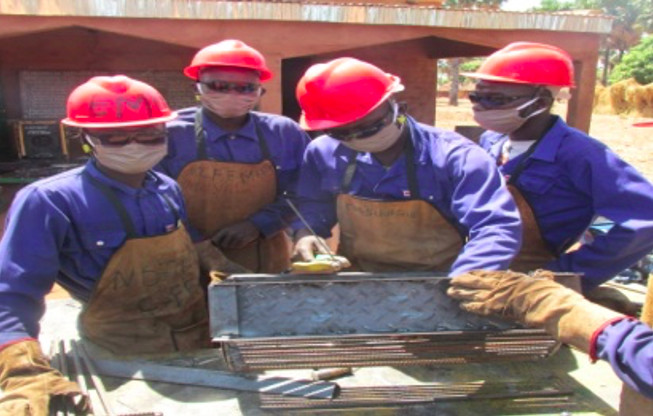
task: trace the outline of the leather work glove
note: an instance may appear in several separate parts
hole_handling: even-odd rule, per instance
[[[590,302],[580,294],[553,281],[550,273],[540,272],[532,276],[510,271],[487,271],[477,270],[460,275],[452,279],[447,294],[451,297],[462,301],[460,307],[467,311],[483,315],[494,314],[522,322],[528,326],[542,328],[560,341],[574,346],[585,352],[589,352],[591,340],[595,332],[608,322],[625,316]]]
[[[211,239],[215,245],[222,248],[235,249],[243,248],[257,239],[261,236],[260,232],[256,226],[250,221],[242,221],[222,229],[215,234]]]
[[[595,303],[610,309],[630,316],[637,317],[641,314],[641,310],[643,305],[632,301],[617,289],[605,286],[600,286],[587,293],[585,296],[588,300]]]
[[[47,416],[51,405],[57,402],[67,402],[69,407],[82,414],[90,412],[90,402],[87,396],[83,394],[77,384],[66,379],[57,371],[50,367],[47,360],[42,352],[37,340],[26,340],[9,345],[0,351],[0,386],[4,393],[0,399],[0,414],[4,415],[35,416]]]
[[[211,240],[207,240],[194,244],[199,258],[200,271],[203,277],[215,272],[219,272],[225,275],[240,273],[250,273],[252,272],[240,265],[229,260],[219,248],[215,246]]]
[[[331,253],[327,250],[328,246],[326,242],[323,238],[314,235],[307,229],[301,229],[295,235],[295,243],[292,258],[297,261],[310,262],[315,259],[316,254],[323,254],[327,255]]]

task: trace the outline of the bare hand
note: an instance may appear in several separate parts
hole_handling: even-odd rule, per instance
[[[296,240],[292,258],[297,261],[312,261],[315,257],[316,254],[330,254],[325,247],[328,247],[325,240],[320,237],[312,235],[309,230],[303,229],[298,231],[295,238]]]

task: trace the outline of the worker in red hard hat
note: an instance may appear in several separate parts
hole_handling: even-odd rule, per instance
[[[418,123],[406,114],[404,106],[396,101],[395,94],[403,90],[400,79],[369,63],[352,58],[341,58],[309,67],[298,84],[295,94],[303,111],[301,122],[304,128],[325,133],[308,144],[302,167],[298,191],[301,212],[308,224],[295,222],[295,257],[309,262],[316,252],[325,252],[323,239],[329,237],[332,228],[337,222],[340,227],[340,251],[358,270],[371,271],[435,270],[456,274],[477,268],[498,269],[506,268],[520,247],[521,229],[517,210],[494,163],[482,149],[458,134]]]
[[[486,59],[475,73],[465,75],[479,80],[470,96],[476,121],[488,131],[481,136],[481,144],[497,162],[506,178],[520,211],[524,227],[523,248],[510,267],[518,272],[543,268],[555,271],[581,273],[583,293],[596,300],[628,313],[635,313],[637,305],[633,305],[623,296],[598,286],[632,265],[653,249],[653,191],[653,187],[643,176],[604,145],[586,134],[568,126],[560,117],[551,114],[551,108],[560,89],[574,87],[573,59],[564,51],[551,45],[518,41],[495,52]],[[568,251],[598,215],[614,221],[614,226],[605,234],[573,251]]]
[[[290,266],[290,241],[285,229],[293,214],[283,195],[293,194],[303,153],[310,139],[297,123],[287,117],[254,111],[264,92],[262,84],[272,78],[263,55],[240,40],[224,40],[201,49],[195,56],[190,65],[184,69],[184,74],[195,81],[202,106],[179,110],[179,118],[169,123],[169,153],[157,169],[178,180],[186,201],[191,225],[199,232],[200,238],[209,239],[233,261],[251,272],[280,273]]]
[[[183,224],[187,219],[181,191],[173,180],[150,169],[167,153],[165,123],[176,117],[160,93],[146,83],[119,75],[94,77],[74,90],[68,98],[65,125],[78,128],[93,154],[87,165],[29,184],[18,193],[8,212],[5,232],[0,244],[0,386],[5,394],[0,399],[0,414],[48,415],[50,398],[68,398],[85,408],[79,388],[50,367],[39,345],[39,321],[44,312],[44,298],[56,282],[84,304],[79,323],[81,336],[117,354],[133,354],[171,352],[210,346],[207,305],[199,281],[198,255]]]

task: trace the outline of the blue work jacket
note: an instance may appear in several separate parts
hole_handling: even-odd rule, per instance
[[[180,190],[176,183],[167,176],[152,171],[148,172],[142,188],[136,189],[109,178],[98,170],[92,160],[86,165],[33,183],[20,190],[8,211],[3,238],[0,242],[0,345],[18,339],[38,336],[40,319],[44,312],[44,298],[56,281],[78,299],[86,302],[110,258],[125,242],[127,233],[117,211],[104,194],[91,182],[88,175],[111,188],[128,213],[138,235],[144,237],[160,235],[176,230],[180,221],[186,221],[186,214]]]
[[[582,283],[584,292],[589,291],[635,263],[653,249],[653,186],[633,167],[621,159],[606,146],[582,132],[569,126],[557,116],[554,124],[540,140],[533,154],[522,154],[500,167],[502,173],[508,178],[521,160],[526,158],[525,167],[517,181],[517,186],[532,208],[544,240],[558,257],[544,268],[555,271],[580,273],[585,274]],[[576,242],[597,216],[603,216],[614,222],[614,226],[607,234],[599,236],[590,244],[584,244],[578,251],[564,252]],[[508,137],[497,132],[486,132],[481,137],[480,145],[498,162],[501,157],[501,149]]]
[[[420,198],[435,207],[466,239],[465,245],[449,272],[453,275],[475,269],[506,269],[521,246],[521,225],[516,207],[493,160],[474,143],[455,133],[418,123],[412,117],[407,117],[407,126],[410,130]],[[336,197],[344,192],[342,188],[344,175],[351,158],[356,158],[356,170],[346,193],[365,198],[391,201],[412,200],[407,174],[406,155],[402,154],[390,167],[386,168],[369,153],[356,152],[329,136],[321,136],[308,145],[304,158],[298,188],[298,197],[301,212],[309,224],[320,236],[329,237],[331,228],[337,223],[336,206]],[[294,230],[304,228],[303,224],[297,220],[293,225]]]

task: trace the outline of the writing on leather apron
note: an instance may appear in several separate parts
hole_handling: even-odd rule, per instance
[[[350,260],[354,268],[372,272],[415,270],[447,271],[458,256],[463,245],[463,239],[457,229],[433,206],[425,201],[419,199],[419,194],[412,141],[409,136],[405,148],[408,182],[412,200],[400,201],[382,201],[365,199],[347,194],[352,179],[356,168],[356,157],[352,156],[344,176],[342,185],[343,193],[337,197],[337,215],[340,227],[340,237],[339,252]]]
[[[543,266],[557,257],[543,238],[541,232],[537,219],[532,208],[527,199],[520,190],[517,184],[518,179],[525,168],[527,159],[534,151],[539,141],[538,139],[524,154],[522,159],[510,176],[508,183],[508,189],[512,195],[521,217],[523,231],[522,232],[522,245],[519,252],[510,265],[510,269],[519,272],[526,272],[542,268]]]
[[[93,342],[118,354],[162,353],[197,349],[210,346],[208,312],[203,292],[199,284],[199,269],[197,255],[192,242],[183,225],[174,231],[166,234],[150,237],[137,237],[133,223],[112,189],[88,175],[93,185],[98,187],[108,198],[119,214],[127,235],[126,241],[111,257],[80,316],[81,332]],[[166,201],[174,211],[172,204],[166,197]]]
[[[195,130],[198,153],[198,160],[190,163],[184,167],[177,179],[185,199],[190,223],[206,237],[210,238],[223,228],[245,220],[276,199],[277,183],[275,167],[271,160],[270,153],[263,135],[255,120],[256,131],[263,159],[258,163],[242,163],[208,160],[206,148],[205,133],[201,122],[202,116],[198,109],[195,120]],[[271,273],[280,273],[290,266],[290,241],[285,232],[282,231],[268,238],[261,237],[241,249],[222,249],[225,255],[231,260],[254,272]]]

